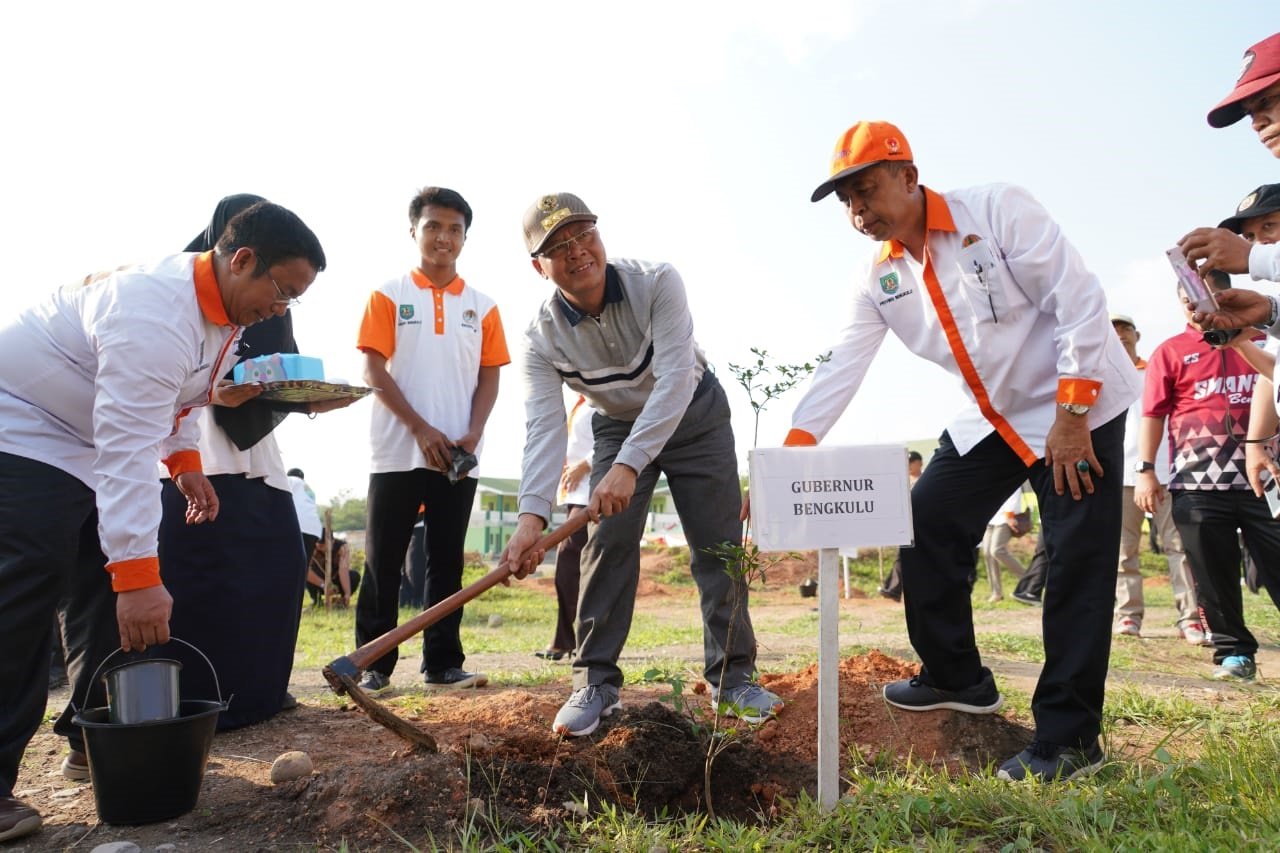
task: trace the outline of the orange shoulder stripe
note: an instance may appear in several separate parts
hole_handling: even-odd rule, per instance
[[[226,313],[213,265],[213,251],[198,254],[194,264],[194,280],[197,299],[202,312],[209,321],[220,326],[234,325]]]
[[[511,359],[507,347],[503,325],[496,304],[487,312],[482,321],[482,346],[480,364],[485,367],[502,366],[510,363]]]
[[[370,297],[363,316],[357,340],[357,348],[364,350],[371,350],[378,353],[388,360],[394,355],[396,332],[396,307],[390,298],[380,291],[375,291]]]
[[[933,267],[931,257],[926,244],[923,275],[927,291],[941,323],[950,348],[965,381],[972,392],[982,414],[995,428],[997,432],[1029,468],[1039,458],[1001,414],[995,410],[973,362],[965,347],[953,315],[948,305]]]

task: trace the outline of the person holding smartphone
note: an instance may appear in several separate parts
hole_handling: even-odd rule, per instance
[[[1140,509],[1157,514],[1163,499],[1155,473],[1157,447],[1167,424],[1171,455],[1168,487],[1173,515],[1194,578],[1198,605],[1213,648],[1214,679],[1251,681],[1255,679],[1257,642],[1245,624],[1240,581],[1241,550],[1238,529],[1274,602],[1280,607],[1280,528],[1260,493],[1253,494],[1245,468],[1245,438],[1250,428],[1251,404],[1261,378],[1241,350],[1255,347],[1248,334],[1238,334],[1217,345],[1190,321],[1185,331],[1159,344],[1148,360],[1138,447],[1140,470],[1133,497]],[[1215,270],[1206,279],[1219,301],[1231,289],[1230,276]],[[1183,304],[1189,322],[1194,312]]]

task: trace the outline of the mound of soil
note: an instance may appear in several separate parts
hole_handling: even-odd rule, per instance
[[[440,744],[439,754],[416,751],[349,705],[339,708],[307,704],[263,724],[217,736],[197,809],[173,822],[152,827],[96,827],[91,789],[63,781],[57,773],[62,741],[42,732],[29,750],[23,780],[40,780],[19,794],[45,814],[49,825],[31,840],[34,850],[73,843],[91,833],[94,843],[127,838],[143,845],[174,842],[200,849],[265,849],[288,844],[331,845],[346,840],[358,848],[394,843],[392,832],[420,846],[429,837],[446,844],[470,817],[496,818],[500,826],[539,829],[608,803],[649,815],[708,810],[705,766],[712,721],[704,683],[674,699],[668,685],[629,685],[623,692],[624,707],[589,737],[566,739],[551,734],[550,724],[566,692],[555,686],[391,698],[388,703],[402,717],[428,730]],[[948,711],[906,713],[885,705],[879,693],[885,682],[913,674],[914,665],[874,652],[842,661],[839,670],[841,770],[846,779],[857,762],[890,769],[914,760],[962,773],[1016,753],[1031,739],[1028,730],[999,715],[974,716]],[[816,791],[817,672],[810,667],[796,672],[766,675],[762,681],[788,703],[778,718],[754,729],[729,722],[710,773],[710,804],[716,816],[752,822],[769,818],[780,801]],[[275,787],[269,783],[269,760],[289,748],[308,751],[317,771],[310,776]]]

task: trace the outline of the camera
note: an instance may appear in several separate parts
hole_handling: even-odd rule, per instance
[[[1211,329],[1203,333],[1202,340],[1207,344],[1214,347],[1220,347],[1224,346],[1241,333],[1242,329],[1229,329],[1225,330],[1217,329]]]

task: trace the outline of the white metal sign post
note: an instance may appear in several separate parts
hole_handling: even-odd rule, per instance
[[[754,543],[763,551],[819,549],[818,743],[818,802],[823,809],[832,809],[839,797],[838,642],[838,549],[863,546],[910,545],[913,541],[905,447],[890,445],[847,447],[760,448],[750,452],[750,481]]]

